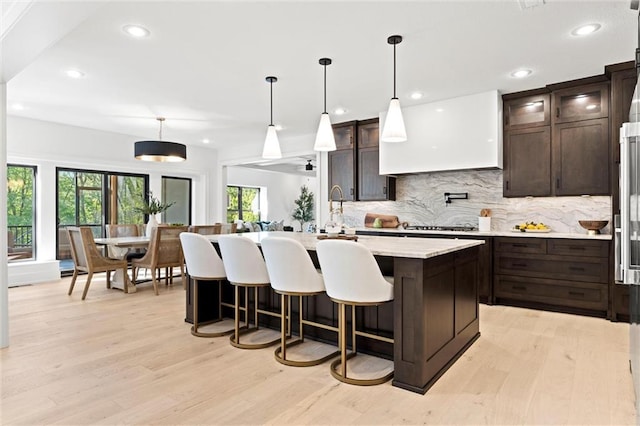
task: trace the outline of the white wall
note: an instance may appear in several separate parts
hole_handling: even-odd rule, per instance
[[[261,219],[271,221],[275,220],[278,221],[284,219],[284,224],[293,226],[295,230],[300,230],[300,223],[292,220],[291,215],[294,208],[294,200],[298,198],[300,193],[300,186],[305,185],[313,192],[316,185],[317,178],[292,174],[258,170],[244,167],[227,167],[227,184],[230,185],[260,187],[262,196],[265,192],[267,205],[261,204]],[[317,203],[317,195],[315,198]]]
[[[193,183],[193,223],[212,223],[216,221],[214,200],[218,200],[215,168],[217,164],[217,154],[215,150],[191,146],[187,148],[187,161],[179,163],[152,163],[135,160],[133,155],[134,143],[139,137],[95,130],[30,119],[9,116],[7,122],[7,155],[9,163],[32,165],[38,166],[37,187],[37,219],[36,239],[38,260],[55,260],[56,222],[55,199],[56,167],[67,167],[105,171],[148,174],[150,179],[150,189],[157,194],[161,194],[161,176],[190,177]]]
[[[286,138],[286,130],[279,134],[282,154],[284,158],[312,154],[316,154],[316,163],[317,177],[306,184],[314,194],[316,203],[316,224],[324,224],[328,218],[327,164],[328,157],[326,153],[317,153],[312,150],[315,140],[315,133],[302,136],[294,139]],[[226,217],[226,211],[224,205],[226,201],[226,193],[223,189],[232,182],[227,182],[228,169],[239,164],[255,163],[261,161],[262,144],[236,145],[218,151],[219,166],[217,170],[217,181],[221,191],[216,195],[220,198],[216,204],[221,207],[217,215],[222,218]],[[281,218],[291,221],[290,214],[293,207],[293,200],[299,196],[300,183],[295,191],[296,196],[291,199],[290,203],[291,207],[286,212],[288,217]],[[299,229],[296,221],[294,229]],[[260,186],[258,183],[251,186]],[[273,217],[271,212],[268,216]]]

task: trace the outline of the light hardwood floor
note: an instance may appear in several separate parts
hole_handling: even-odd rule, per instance
[[[137,293],[127,295],[104,287],[104,277],[99,276],[91,286],[86,301],[80,301],[83,276],[72,296],[66,296],[69,280],[9,289],[11,347],[2,349],[1,423],[5,425],[64,424],[479,424],[602,424],[633,425],[637,421],[628,362],[628,326],[599,319],[499,306],[481,306],[481,337],[424,396],[392,387],[390,383],[373,387],[356,387],[340,383],[330,376],[327,364],[305,368],[286,367],[273,360],[273,348],[252,351],[232,348],[227,337],[211,339],[193,337],[185,320],[185,293],[179,280],[170,288],[162,286],[157,297],[149,284],[141,285]]]

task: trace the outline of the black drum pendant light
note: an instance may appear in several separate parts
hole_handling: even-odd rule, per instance
[[[393,46],[393,97],[390,102],[380,140],[386,142],[403,142],[407,140],[406,130],[399,101],[396,95],[396,45],[402,42],[402,36],[398,35],[393,35],[388,38],[387,42]]]
[[[186,146],[179,143],[162,141],[162,125],[165,120],[162,116],[157,118],[160,123],[159,137],[158,140],[141,141],[135,142],[134,149],[134,154],[136,159],[144,161],[167,162],[178,162],[186,160]]]
[[[273,83],[277,81],[277,77],[269,76],[265,79],[270,85],[270,123],[268,127],[264,145],[262,157],[266,159],[278,159],[282,157],[278,137],[273,121]]]

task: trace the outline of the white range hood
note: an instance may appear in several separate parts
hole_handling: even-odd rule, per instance
[[[497,90],[435,102],[402,108],[408,138],[406,142],[396,143],[380,142],[380,175],[388,175],[453,170],[492,168],[502,168],[502,100]],[[386,113],[380,113],[380,128],[383,128]]]

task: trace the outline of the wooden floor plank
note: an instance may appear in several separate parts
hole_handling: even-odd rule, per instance
[[[104,275],[96,277],[84,302],[78,289],[67,297],[69,278],[51,283],[9,289],[10,347],[0,350],[2,369],[1,424],[64,424],[412,424],[601,424],[632,425],[638,421],[633,403],[634,396],[628,364],[628,325],[593,318],[500,306],[480,306],[482,336],[424,396],[392,387],[390,383],[371,387],[357,387],[338,382],[329,374],[329,363],[306,368],[287,367],[274,360],[274,347],[258,350],[242,350],[230,346],[228,337],[200,338],[190,335],[190,324],[185,323],[185,294],[179,279],[171,286],[161,285],[158,297],[147,282],[133,295],[106,289]]]

